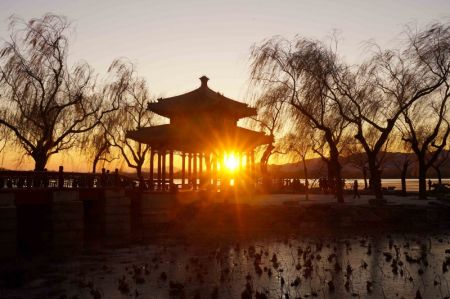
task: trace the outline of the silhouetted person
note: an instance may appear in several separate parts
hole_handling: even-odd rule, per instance
[[[429,179],[428,182],[428,187],[429,191],[431,191],[432,183],[431,179]]]
[[[357,198],[356,197],[360,198],[360,195],[358,189],[358,181],[356,180],[354,180],[353,187],[353,198]]]

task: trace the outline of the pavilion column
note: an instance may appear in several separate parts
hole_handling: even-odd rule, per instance
[[[243,176],[242,175],[242,156],[243,156],[242,152],[239,152],[238,155],[238,170],[236,175],[235,176],[235,185],[241,185],[241,180]]]
[[[228,187],[229,185],[229,178],[226,167],[226,158],[225,153],[222,153],[221,162],[221,186],[225,186]],[[225,184],[226,182],[226,186]]]
[[[223,184],[223,173],[224,171],[222,161],[222,157],[219,153],[219,155],[217,155],[217,177],[220,182],[220,189],[222,192]]]
[[[203,153],[199,153],[199,176],[200,188],[203,184],[203,160],[204,156]]]
[[[189,153],[188,156],[188,184],[192,186],[192,153]]]
[[[217,162],[215,153],[212,153],[211,158],[211,174],[212,182],[214,190],[217,190]]]
[[[161,153],[159,149],[157,153],[158,159],[158,171],[157,180],[158,190],[161,190]]]
[[[184,188],[185,182],[185,165],[186,155],[183,151],[182,156],[182,169],[181,173],[182,179],[182,188]]]
[[[196,190],[197,188],[197,180],[198,176],[197,169],[197,153],[194,153],[193,156],[193,189]]]
[[[216,184],[216,188],[219,189],[220,173],[221,169],[220,168],[220,159],[218,154],[216,154],[215,157],[215,165],[216,167],[215,172]]]
[[[152,148],[150,151],[150,165],[149,174],[150,190],[154,191],[153,190],[154,188],[153,184],[154,168],[154,151]]]
[[[245,183],[248,183],[248,181],[251,175],[250,174],[250,157],[249,152],[246,152],[245,155],[245,163],[246,161],[245,170],[246,178],[247,182]]]
[[[255,183],[256,179],[255,167],[254,150],[251,150],[250,155],[251,167],[250,172],[251,170],[251,179],[253,184]]]
[[[208,187],[211,183],[212,176],[211,173],[211,153],[209,152],[205,155],[206,173],[207,183]]]
[[[173,150],[170,150],[169,155],[169,186],[170,190],[171,190],[174,183],[174,166],[173,168],[174,161]]]
[[[162,153],[162,190],[165,190],[166,188],[166,150],[163,150]]]

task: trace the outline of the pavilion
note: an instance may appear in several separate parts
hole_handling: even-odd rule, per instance
[[[126,137],[151,146],[150,161],[150,187],[154,190],[172,190],[174,185],[174,154],[181,154],[181,176],[182,188],[187,188],[195,190],[205,188],[216,188],[230,178],[230,174],[225,171],[226,156],[232,155],[236,162],[236,173],[233,179],[234,184],[249,183],[254,182],[255,172],[254,150],[258,146],[272,142],[272,138],[262,133],[236,126],[239,119],[256,115],[258,110],[243,103],[228,98],[208,88],[208,80],[207,76],[201,76],[201,86],[195,90],[173,97],[158,100],[148,104],[148,109],[157,114],[170,119],[170,124],[147,127],[128,132]],[[167,184],[166,161],[168,155],[169,161],[168,186]],[[157,170],[156,179],[154,166],[155,154],[157,158]]]

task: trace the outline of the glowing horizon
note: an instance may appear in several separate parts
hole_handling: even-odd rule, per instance
[[[211,88],[235,100],[248,102],[252,100],[248,78],[249,63],[248,58],[251,46],[275,35],[280,35],[291,38],[297,34],[317,39],[326,39],[336,29],[341,32],[340,51],[350,63],[358,61],[364,56],[363,42],[372,39],[384,46],[393,43],[406,24],[417,22],[419,26],[437,20],[449,20],[450,2],[442,0],[392,1],[363,2],[355,0],[335,1],[324,0],[314,1],[286,1],[281,4],[277,1],[212,1],[200,0],[184,2],[99,0],[94,2],[86,0],[68,2],[52,0],[33,1],[29,0],[3,0],[0,12],[0,38],[8,39],[8,17],[15,14],[27,20],[50,12],[67,16],[73,25],[71,38],[69,64],[85,59],[102,78],[110,64],[116,57],[126,57],[137,64],[139,74],[147,80],[151,93],[156,97],[166,97],[180,94],[198,87],[198,77],[205,74],[212,78]],[[91,170],[88,161],[75,150],[54,156],[49,160],[48,169],[56,170],[59,165],[64,165],[68,170],[81,171]],[[33,169],[33,161],[14,149],[8,148],[1,156],[1,167],[10,168]],[[110,167],[133,171],[126,167],[121,161],[112,163]]]

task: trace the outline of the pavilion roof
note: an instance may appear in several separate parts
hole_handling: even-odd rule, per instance
[[[222,117],[224,116],[236,118],[237,119],[252,116],[257,114],[256,109],[251,107],[244,103],[230,99],[217,92],[210,89],[207,84],[208,79],[205,75],[200,78],[201,82],[201,86],[193,91],[176,96],[163,99],[159,99],[155,102],[148,104],[148,109],[160,115],[171,118],[171,116],[178,115],[195,114],[203,112],[211,114],[218,113]]]
[[[272,138],[262,133],[239,127],[231,127],[213,130],[201,131],[190,131],[177,128],[170,124],[161,125],[142,128],[132,131],[128,131],[126,137],[142,143],[148,144],[153,148],[157,149],[159,148],[177,150],[189,152],[200,152],[213,151],[220,148],[230,150],[242,151],[251,150],[255,147],[264,144],[272,142]]]

